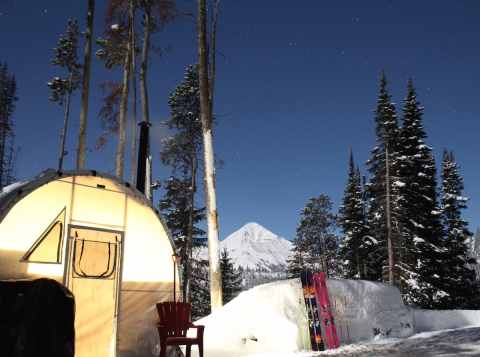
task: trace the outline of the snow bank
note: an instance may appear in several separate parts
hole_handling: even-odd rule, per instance
[[[417,332],[432,331],[459,328],[469,326],[480,326],[480,310],[413,310],[415,323],[415,328]]]
[[[258,286],[242,293],[236,298],[212,314],[196,322],[205,326],[204,347],[206,355],[210,357],[238,357],[266,353],[281,355],[290,352],[304,351],[310,349],[306,315],[300,279],[291,279]],[[340,280],[327,280],[338,333],[343,344],[364,340],[369,340],[377,336],[388,337],[407,337],[413,334],[413,313],[403,305],[398,289],[385,284],[364,281]],[[193,347],[192,354],[197,357],[197,350]]]
[[[211,357],[239,357],[262,352],[292,352],[308,348],[308,335],[306,315],[301,286],[299,279],[292,279],[261,285],[241,293],[238,297],[210,315],[196,322],[201,325],[205,325],[204,345],[205,355]],[[192,348],[192,356],[198,356],[196,348]]]
[[[399,290],[387,284],[360,280],[333,279],[327,281],[331,303],[336,321],[337,331],[342,344],[349,343],[381,337],[408,337],[414,333],[414,324],[412,312],[404,306]]]

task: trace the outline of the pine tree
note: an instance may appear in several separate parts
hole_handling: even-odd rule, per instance
[[[7,64],[0,63],[0,189],[9,184],[14,180],[13,174],[15,161],[14,134],[14,124],[12,117],[15,110],[17,98],[16,94],[17,90],[15,76],[9,73]]]
[[[387,89],[387,81],[383,72],[380,81],[380,88],[375,115],[377,145],[372,151],[372,158],[367,162],[371,176],[367,188],[368,207],[367,220],[369,230],[367,238],[370,244],[367,261],[367,278],[374,280],[383,280],[395,284],[395,267],[397,244],[397,219],[398,215],[397,208],[398,193],[392,179],[397,172],[398,160],[398,135],[399,129],[394,105],[391,101],[391,97]]]
[[[439,296],[439,307],[448,309],[469,308],[478,308],[480,305],[479,290],[478,285],[475,281],[475,272],[467,266],[474,263],[469,257],[467,241],[472,235],[468,228],[468,224],[462,217],[462,211],[467,207],[466,203],[468,199],[463,196],[464,185],[452,152],[445,151],[443,155],[442,168],[442,184],[441,195],[442,218],[444,230],[444,249],[443,259],[441,267],[441,281],[443,294]]]
[[[228,251],[225,249],[221,252],[220,263],[222,274],[222,283],[223,303],[226,304],[238,295],[241,290],[242,277],[241,273],[235,268]]]
[[[161,155],[162,162],[171,168],[174,175],[180,180],[188,182],[188,195],[185,215],[191,218],[186,232],[185,245],[185,257],[184,264],[185,270],[184,283],[185,281],[184,291],[187,301],[191,293],[190,284],[192,267],[190,263],[190,258],[192,255],[192,247],[195,234],[193,233],[194,219],[194,213],[196,202],[197,185],[198,175],[198,164],[201,154],[201,149],[202,131],[200,119],[199,88],[198,72],[196,66],[189,66],[186,70],[184,80],[179,84],[171,95],[169,100],[170,112],[170,117],[165,123],[168,128],[172,131],[172,136],[164,140]]]
[[[328,196],[323,194],[318,197],[312,198],[308,201],[301,213],[300,220],[293,243],[292,257],[288,262],[288,275],[293,276],[300,271],[305,269],[313,271],[325,271],[329,277],[338,275],[337,253],[338,247],[338,239],[335,234],[336,222],[336,216],[331,212],[332,208],[332,202]]]
[[[181,180],[172,176],[165,184],[165,194],[159,205],[160,210],[165,218],[167,226],[172,234],[174,242],[181,258],[182,270],[183,297],[184,301],[189,301],[187,294],[188,289],[186,285],[192,280],[187,275],[187,268],[191,261],[191,252],[189,252],[189,237],[191,234],[193,246],[198,245],[199,240],[204,236],[205,232],[196,225],[205,218],[204,208],[198,209],[194,207],[193,211],[190,210],[191,200],[190,201],[191,189],[191,184],[190,180]],[[194,222],[191,228],[191,222]]]
[[[211,313],[210,304],[209,272],[208,265],[208,260],[196,258],[195,255],[192,261],[192,273],[191,286],[192,320],[194,321],[206,316]]]
[[[434,297],[437,293],[438,280],[440,279],[434,270],[438,266],[440,249],[441,227],[438,214],[436,174],[435,163],[432,149],[425,143],[426,135],[422,124],[423,109],[417,100],[416,93],[411,80],[409,80],[403,111],[403,124],[399,134],[397,178],[394,182],[399,194],[398,200],[399,226],[397,261],[398,284],[402,292],[406,303],[429,307],[434,306]]]
[[[347,184],[345,190],[342,204],[339,211],[339,222],[344,234],[339,250],[339,258],[341,262],[343,276],[350,279],[352,278],[363,279],[365,274],[365,251],[366,245],[365,238],[367,230],[365,222],[365,207],[362,189],[360,172],[355,166],[352,152],[350,152],[349,168]]]
[[[54,50],[55,54],[51,64],[61,67],[66,70],[66,78],[59,77],[55,77],[47,83],[51,91],[50,100],[64,106],[64,122],[60,137],[60,146],[58,164],[58,170],[62,170],[64,158],[66,154],[65,147],[68,128],[71,96],[73,92],[79,88],[80,80],[80,66],[77,55],[78,47],[79,30],[77,21],[73,19],[69,19],[68,21],[66,34],[60,36],[57,46]]]
[[[298,278],[303,270],[307,269],[306,260],[306,253],[302,250],[302,246],[301,242],[298,238],[294,238],[292,242],[292,254],[288,257],[287,262],[287,278],[291,279],[292,278]]]

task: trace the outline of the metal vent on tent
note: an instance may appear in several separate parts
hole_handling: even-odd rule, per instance
[[[64,230],[65,222],[66,208],[63,208],[62,210],[35,242],[21,259],[22,262],[39,263],[49,263],[60,264],[62,261],[62,251]]]

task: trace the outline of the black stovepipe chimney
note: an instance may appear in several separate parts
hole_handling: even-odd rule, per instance
[[[136,188],[140,191],[145,194],[146,172],[147,158],[149,154],[149,128],[151,125],[150,123],[142,120],[139,124],[140,128],[139,149],[138,153],[137,168],[137,173]]]

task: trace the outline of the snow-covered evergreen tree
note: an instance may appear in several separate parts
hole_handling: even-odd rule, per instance
[[[462,217],[462,211],[467,207],[466,203],[468,199],[463,196],[464,185],[455,160],[453,153],[445,151],[443,155],[442,168],[442,179],[441,200],[442,216],[444,231],[444,247],[445,249],[441,266],[441,279],[442,289],[445,293],[439,297],[439,307],[448,309],[457,308],[478,308],[480,305],[479,290],[478,285],[475,281],[475,272],[467,265],[474,263],[469,257],[467,241],[472,235],[468,228],[468,224]]]
[[[187,265],[190,261],[190,257],[188,251],[188,246],[189,242],[188,238],[191,233],[192,237],[192,246],[199,245],[199,238],[203,237],[205,232],[198,227],[198,223],[204,219],[204,209],[193,207],[193,210],[190,209],[191,203],[190,197],[191,193],[191,184],[190,180],[182,180],[171,176],[165,183],[165,191],[164,196],[159,205],[160,210],[165,218],[167,226],[172,234],[176,247],[182,259],[181,260],[183,290],[184,296],[184,301],[187,297],[185,295],[187,290],[185,286],[190,279],[186,279],[187,271]]]
[[[396,187],[393,183],[393,178],[397,172],[398,162],[398,136],[399,130],[395,108],[387,88],[387,80],[383,72],[380,81],[380,87],[375,114],[376,138],[377,143],[372,151],[371,158],[367,163],[371,176],[366,188],[368,201],[367,223],[369,228],[368,237],[370,244],[368,251],[367,266],[367,278],[373,280],[381,280],[388,281],[390,269],[396,276],[395,266],[398,236],[398,212],[397,208],[398,194]],[[389,264],[389,255],[393,260],[393,264]]]
[[[339,258],[342,268],[342,275],[346,278],[354,278],[363,279],[365,275],[365,238],[367,231],[365,216],[365,206],[360,173],[358,169],[355,165],[352,151],[350,154],[348,176],[347,184],[345,190],[342,204],[339,211],[339,224],[343,232],[343,237],[339,249]]]
[[[426,136],[422,121],[423,109],[417,100],[413,82],[409,80],[403,111],[403,122],[398,141],[398,167],[397,176],[394,182],[399,194],[398,199],[399,227],[397,265],[399,282],[399,286],[407,303],[433,308],[435,296],[441,292],[437,291],[441,277],[434,271],[440,262],[439,255],[441,251],[440,240],[442,235],[437,198],[436,169],[432,150],[425,142]]]
[[[65,149],[69,118],[71,97],[72,93],[79,88],[80,82],[80,70],[81,66],[78,62],[78,58],[77,54],[78,48],[78,40],[80,35],[77,21],[73,19],[68,19],[67,30],[65,34],[60,36],[56,48],[54,48],[54,57],[51,64],[63,68],[66,72],[65,77],[57,76],[47,83],[50,90],[50,100],[57,103],[61,106],[64,106],[64,122],[60,137],[60,148],[58,166],[58,170],[62,170],[63,166],[64,157],[66,153]]]
[[[287,260],[287,278],[298,278],[303,270],[307,269],[306,260],[306,254],[301,248],[301,243],[297,237],[292,240],[293,246],[292,253]]]
[[[223,303],[226,304],[238,295],[241,290],[242,279],[242,275],[240,271],[236,269],[226,248],[221,253],[220,260],[220,264],[222,275],[222,285]]]
[[[293,249],[292,256],[288,262],[288,275],[293,276],[303,269],[314,271],[324,271],[330,276],[334,276],[338,275],[338,264],[337,260],[338,248],[338,238],[335,234],[336,222],[336,217],[332,212],[332,202],[328,196],[323,194],[318,197],[312,198],[308,201],[301,213],[300,220],[293,243]]]
[[[173,134],[163,141],[161,156],[162,163],[170,167],[174,176],[184,182],[188,189],[185,193],[186,205],[186,218],[190,219],[185,234],[184,240],[185,259],[184,263],[185,271],[185,292],[187,299],[191,294],[189,287],[190,278],[193,267],[189,264],[189,260],[192,255],[192,248],[196,236],[193,227],[195,223],[195,214],[199,160],[201,155],[202,135],[202,130],[200,118],[199,87],[198,69],[192,65],[187,67],[183,81],[177,86],[170,96],[169,100],[170,112],[170,117],[165,123]]]
[[[209,277],[208,260],[202,259],[198,257],[194,254],[192,261],[191,295],[192,312],[191,312],[193,321],[197,320],[210,314],[211,310],[210,305],[210,296]],[[194,249],[195,253],[197,251],[196,247]]]

